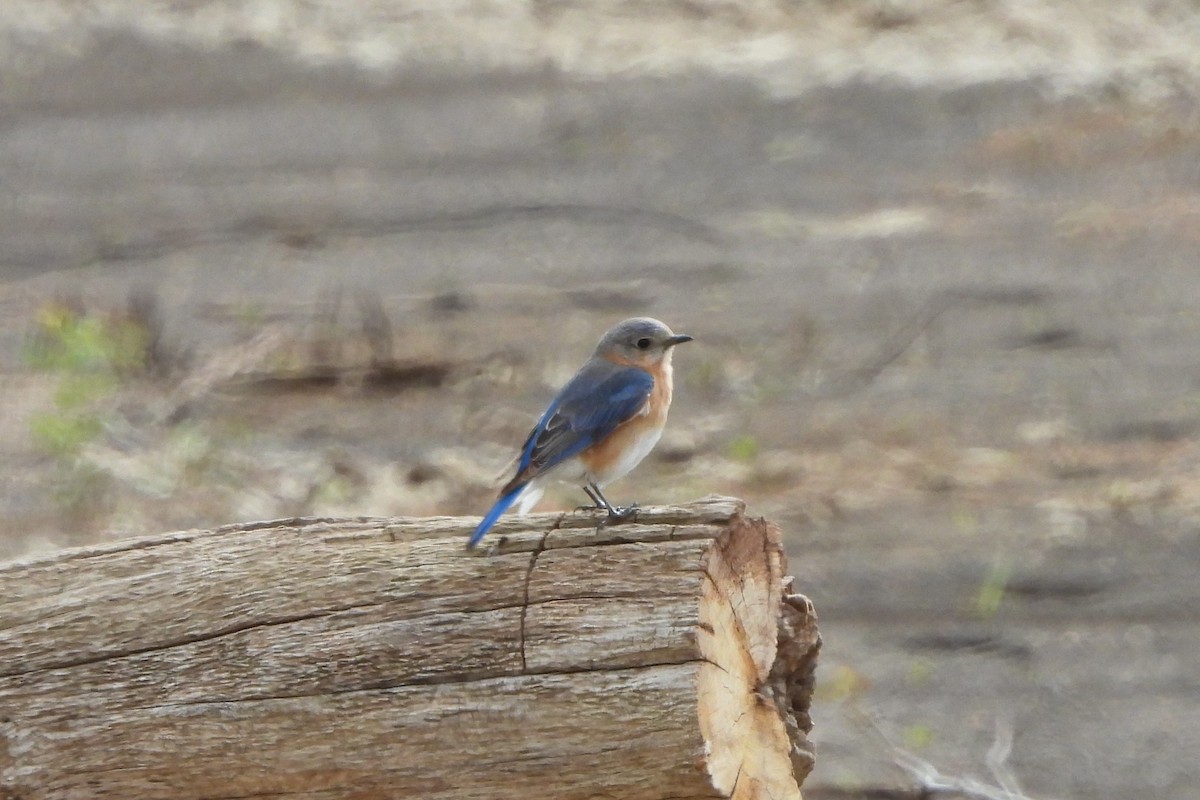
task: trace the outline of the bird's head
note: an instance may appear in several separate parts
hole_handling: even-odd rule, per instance
[[[692,336],[674,333],[663,323],[652,318],[640,317],[626,320],[612,327],[601,339],[595,351],[595,355],[617,363],[649,368],[661,362],[669,362],[672,349],[677,345],[692,340]]]

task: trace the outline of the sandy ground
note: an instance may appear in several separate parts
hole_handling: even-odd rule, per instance
[[[1200,106],[1185,92],[1200,33],[1185,4],[1157,4],[1155,19],[1128,3],[1097,19],[1015,4],[847,4],[681,4],[661,13],[631,3],[584,41],[581,4],[478,4],[469,26],[431,6],[392,18],[365,2],[315,19],[287,3],[141,5],[135,3],[15,4],[0,24],[10,71],[0,93],[0,493],[3,557],[109,536],[296,514],[481,513],[509,454],[545,402],[614,319],[648,312],[697,337],[677,358],[677,404],[660,455],[613,491],[622,500],[675,501],[715,492],[738,494],[785,528],[792,569],[820,612],[825,639],[814,737],[820,752],[808,797],[917,796],[915,780],[897,767],[893,744],[947,774],[998,783],[987,754],[1012,731],[1006,769],[1033,798],[1192,798],[1200,794],[1200,685],[1197,678],[1200,541],[1199,352]],[[77,413],[63,398],[73,372],[35,370],[36,333],[58,311],[97,321],[153,320],[155,369],[125,371],[85,400],[100,427],[68,454],[49,454],[38,425]],[[472,42],[488,19],[502,44],[447,52],[445,41]],[[579,502],[566,488],[547,507]]]

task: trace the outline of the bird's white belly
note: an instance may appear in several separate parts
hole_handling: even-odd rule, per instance
[[[662,435],[663,427],[648,428],[645,432],[633,439],[623,451],[618,459],[606,469],[586,474],[587,479],[602,487],[625,476],[637,466],[653,449]]]

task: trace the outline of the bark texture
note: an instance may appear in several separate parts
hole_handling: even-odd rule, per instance
[[[645,508],[635,523],[597,529],[597,517],[585,513],[506,518],[497,527],[493,552],[467,553],[462,547],[476,520],[468,518],[284,520],[176,533],[69,551],[0,568],[0,799],[11,800],[122,798],[557,798],[796,798],[813,761],[807,713],[819,640],[812,605],[791,590],[775,525],[746,517],[737,500],[712,497],[688,506]]]

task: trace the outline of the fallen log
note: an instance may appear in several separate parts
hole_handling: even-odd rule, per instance
[[[709,498],[689,506],[644,508],[635,523],[598,528],[598,517],[583,512],[506,518],[497,526],[491,553],[467,553],[462,546],[477,520],[467,518],[283,520],[167,534],[65,551],[0,568],[0,795],[3,800],[271,798],[795,798],[813,762],[807,713],[819,640],[811,604],[791,591],[776,526],[745,516],[740,500]]]

